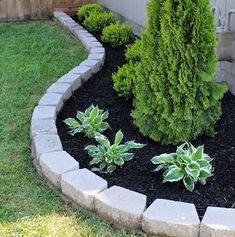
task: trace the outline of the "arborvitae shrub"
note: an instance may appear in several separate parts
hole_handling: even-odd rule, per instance
[[[104,11],[103,7],[99,4],[95,4],[96,3],[92,4],[87,4],[80,7],[77,13],[77,15],[79,19],[79,20],[83,21],[93,12],[100,12],[100,13],[104,12]]]
[[[134,109],[132,114],[134,122],[141,132],[154,140],[166,144],[177,144],[186,140],[190,140],[194,139],[201,134],[213,135],[215,124],[221,116],[221,99],[228,88],[225,85],[215,82],[215,75],[217,66],[215,24],[209,0],[151,0],[148,7],[148,24],[146,29],[142,35],[142,48],[140,61],[135,68]]]
[[[87,28],[93,32],[102,32],[103,29],[108,26],[116,23],[116,20],[114,16],[111,12],[100,12],[94,11],[85,19],[84,24]]]
[[[141,42],[140,40],[136,40],[136,42],[128,48],[125,54],[128,64],[126,64],[119,68],[117,72],[113,74],[112,78],[114,83],[114,88],[120,96],[124,97],[129,98],[133,96],[134,85],[135,73],[135,69],[137,65],[140,60],[140,54]]]
[[[110,43],[113,47],[123,45],[133,42],[135,39],[135,35],[131,26],[127,24],[123,23],[117,23],[115,24],[111,24],[111,25],[104,28],[102,32],[102,40],[107,43]]]

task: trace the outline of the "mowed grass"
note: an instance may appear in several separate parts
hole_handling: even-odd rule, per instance
[[[111,236],[141,236],[144,234],[138,233],[127,233],[123,230],[115,230],[92,214],[76,210],[66,203],[60,198],[56,189],[49,188],[45,180],[37,175],[30,156],[30,139],[29,132],[30,120],[33,109],[42,95],[51,83],[55,81],[74,66],[79,64],[86,56],[84,49],[68,34],[59,26],[53,22],[45,21],[41,22],[15,23],[0,25],[0,237],[28,237],[50,236],[54,237],[87,236],[98,236],[102,237]]]

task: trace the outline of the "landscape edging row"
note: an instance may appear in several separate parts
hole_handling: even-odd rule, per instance
[[[235,237],[235,210],[231,208],[224,208],[208,207],[201,224],[194,204],[158,199],[156,199],[146,211],[146,196],[142,194],[117,186],[108,187],[108,182],[87,169],[79,169],[79,163],[72,157],[68,153],[64,151],[56,127],[56,118],[64,103],[72,94],[78,88],[103,66],[105,57],[105,50],[95,37],[78,24],[64,12],[54,12],[54,18],[75,36],[85,47],[89,54],[88,58],[79,65],[66,74],[48,88],[47,92],[41,99],[38,106],[34,110],[32,117],[31,124],[32,154],[35,165],[41,174],[45,176],[52,184],[59,188],[66,197],[75,205],[97,213],[100,216],[119,225],[123,226],[129,229],[141,229],[148,234],[158,234],[173,237]]]

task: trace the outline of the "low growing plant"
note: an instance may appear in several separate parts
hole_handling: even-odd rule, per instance
[[[87,146],[85,149],[92,158],[91,162],[90,160],[90,165],[99,165],[99,166],[92,169],[92,171],[97,171],[101,173],[112,173],[116,168],[118,166],[122,167],[126,161],[130,161],[134,156],[134,154],[133,153],[129,153],[129,150],[141,148],[145,145],[138,143],[133,142],[135,141],[128,141],[123,144],[121,144],[121,143],[123,139],[123,134],[120,130],[119,132],[117,132],[115,136],[115,140],[113,145],[111,145],[109,140],[108,139],[108,138],[101,134],[96,133],[95,137],[96,141],[100,144],[98,146],[92,145]]]
[[[114,16],[111,12],[98,12],[94,11],[85,19],[84,24],[90,31],[95,32],[102,32],[103,29],[108,26],[115,23],[116,21],[115,17]]]
[[[70,130],[70,134],[74,136],[75,134],[80,133],[84,133],[85,135],[86,136],[90,138],[94,137],[97,132],[101,133],[110,127],[108,123],[104,121],[108,118],[109,114],[107,110],[106,113],[97,106],[91,105],[84,113],[80,111],[78,111],[76,117],[78,119],[70,118],[66,119],[64,122],[68,125]]]
[[[77,13],[78,19],[82,21],[83,21],[88,17],[89,17],[91,13],[95,12],[99,12],[100,13],[104,12],[104,11],[103,7],[99,4],[93,3],[95,4],[87,4],[80,7]]]
[[[191,143],[185,143],[178,147],[176,153],[167,154],[163,154],[159,156],[156,156],[151,159],[152,163],[158,165],[155,171],[166,170],[163,174],[164,178],[163,183],[168,182],[175,182],[183,180],[184,185],[189,191],[193,191],[196,183],[198,182],[205,186],[207,178],[212,177],[213,168],[210,162],[213,160],[208,155],[204,153],[204,146],[200,146],[196,149]]]
[[[102,40],[107,43],[109,43],[114,47],[127,44],[133,42],[135,39],[135,35],[131,26],[125,23],[115,23],[117,24],[112,24],[104,28],[102,34]]]
[[[132,97],[134,88],[135,71],[141,56],[140,57],[141,40],[136,40],[136,42],[129,47],[128,48],[125,54],[128,64],[126,64],[121,67],[120,67],[118,71],[112,75],[112,77],[114,84],[114,88],[117,93],[121,96],[128,98]]]

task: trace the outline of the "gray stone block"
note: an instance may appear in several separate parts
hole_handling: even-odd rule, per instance
[[[60,139],[58,135],[35,135],[37,136],[33,137],[32,143],[34,152],[34,158],[39,159],[41,159],[40,158],[42,154],[52,152],[64,150],[63,149]]]
[[[62,94],[48,93],[47,93],[40,99],[39,104],[41,106],[52,106],[56,107],[57,112],[60,111],[63,106],[64,103],[63,96]]]
[[[64,99],[65,100],[69,99],[71,97],[72,93],[72,87],[71,85],[66,83],[62,83],[56,82],[57,83],[53,83],[48,89],[47,92],[50,93],[62,94]]]
[[[100,47],[95,47],[90,49],[90,54],[97,53],[105,53],[105,49],[104,48],[99,46]]]
[[[37,119],[38,119],[55,120],[56,118],[56,107],[52,106],[36,106],[33,112],[32,119],[32,120]]]
[[[124,226],[127,228],[141,228],[142,219],[142,215],[146,207],[146,196],[142,194],[120,187],[116,186],[112,186],[112,187],[99,194],[95,198],[95,209],[98,215],[118,225]]]
[[[31,121],[31,128],[30,130],[31,138],[37,135],[56,135],[57,133],[57,129],[55,124],[55,120],[47,120],[35,119]]]
[[[94,199],[97,194],[107,189],[107,181],[98,176],[92,172],[86,169],[83,169],[71,172],[62,175],[62,179],[61,183],[62,191],[65,195],[71,199],[78,205],[83,208],[90,210],[94,210]]]
[[[72,87],[72,91],[74,91],[78,89],[82,84],[82,76],[80,75],[69,73],[67,74],[66,74],[59,79],[58,82],[63,83],[67,83],[71,85]]]
[[[171,237],[198,237],[199,231],[199,227],[200,221],[194,204],[180,202],[170,201],[171,200],[156,199],[150,206],[143,214],[143,222],[142,227],[144,231],[148,234],[154,234],[162,236]]]
[[[60,11],[55,11],[53,14],[55,18],[60,18],[66,16],[66,14],[64,12]]]
[[[96,60],[86,59],[88,60],[84,60],[80,65],[81,66],[87,66],[91,68],[94,73],[96,73],[101,69],[102,65],[102,63],[100,61]]]
[[[91,37],[83,36],[81,37],[79,37],[79,39],[85,47],[90,43],[93,42],[98,42],[96,38],[92,36]]]
[[[69,74],[73,74],[80,75],[82,76],[82,80],[85,81],[86,81],[91,77],[93,72],[92,71],[91,67],[87,66],[78,66],[76,67],[69,72]]]
[[[65,151],[60,151],[58,152],[46,153],[42,154],[41,158],[40,158],[39,162],[41,169],[42,172],[49,181],[53,184],[58,187],[61,187],[61,176],[65,173],[71,171],[80,169],[79,168],[79,163]]]
[[[87,42],[87,44],[85,46],[87,50],[91,53],[91,50],[95,48],[100,47],[102,48],[103,47],[101,43],[97,42]]]
[[[91,53],[90,55],[89,53],[88,59],[95,60],[97,60],[101,62],[103,66],[105,59],[105,53]]]
[[[208,207],[201,223],[200,232],[200,237],[235,237],[235,209],[229,208],[209,207]]]

